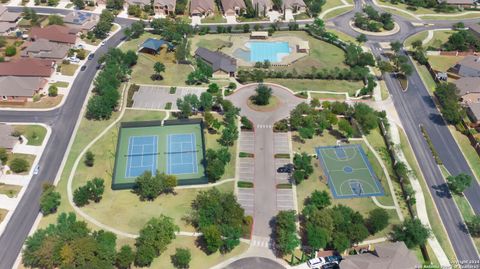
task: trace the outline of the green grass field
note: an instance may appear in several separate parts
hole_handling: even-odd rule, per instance
[[[36,157],[36,156],[31,154],[15,153],[11,153],[9,156],[8,160],[9,164],[13,159],[18,158],[26,160],[29,165],[28,171],[20,173],[20,175],[27,175],[32,168],[33,163]]]
[[[11,198],[16,197],[22,188],[22,186],[0,183],[0,194],[6,195]]]
[[[23,134],[22,135],[26,137],[28,141],[27,145],[38,146],[42,145],[43,142],[47,131],[43,126],[39,125],[15,125],[14,127],[16,131],[18,131]]]
[[[353,9],[353,7],[351,6],[346,6],[341,8],[333,10],[327,13],[323,18],[325,20],[327,20],[336,17]],[[326,9],[322,7],[322,10],[326,10]],[[327,2],[328,4],[328,1]]]
[[[320,80],[298,79],[266,79],[265,82],[268,82],[278,84],[288,88],[295,92],[306,91],[321,91],[342,92],[346,92],[351,96],[355,96],[355,92],[363,87],[363,81],[332,80]]]
[[[459,56],[428,56],[429,61],[433,69],[439,71],[445,72],[450,68],[454,66],[457,62],[463,59],[463,57]]]
[[[62,75],[69,76],[73,76],[78,68],[80,67],[80,65],[70,63],[72,64],[61,64],[60,71]]]
[[[338,94],[320,93],[312,93],[310,94],[312,98],[316,98],[322,100],[343,101],[347,100],[346,99],[346,96],[343,94]]]
[[[461,150],[463,153],[476,177],[477,180],[480,180],[480,158],[475,150],[471,145],[469,139],[464,135],[458,131],[453,126],[449,126],[449,128]]]
[[[195,182],[202,183],[206,183],[207,181],[204,175],[203,156],[204,141],[202,139],[202,132],[200,123],[195,124],[136,127],[125,127],[120,128],[120,136],[117,148],[113,184],[114,188],[129,188],[134,184],[136,176],[143,169],[150,169],[157,170],[162,173],[165,173],[171,169],[184,163],[190,163],[186,169],[175,171],[180,184],[187,184]],[[183,155],[167,155],[166,152],[178,152],[187,150],[182,148],[173,148],[177,145],[182,146],[181,144],[171,144],[176,137],[185,134],[193,134],[195,138],[194,144],[188,143],[195,148],[189,150],[196,150],[195,156],[189,155],[193,159],[184,161],[176,158],[184,158],[189,156]],[[145,151],[155,156],[150,155],[141,157],[136,156],[128,157],[128,155],[137,154],[143,155]],[[142,137],[146,137],[148,145],[144,147],[144,142]],[[153,139],[158,139],[154,145],[150,145]],[[193,169],[196,171],[191,173],[189,169]],[[195,170],[193,166],[198,167]],[[137,161],[142,163],[136,163]]]

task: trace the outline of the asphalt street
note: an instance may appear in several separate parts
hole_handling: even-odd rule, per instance
[[[391,74],[383,75],[391,95],[395,106],[417,159],[420,163],[421,169],[447,232],[455,252],[459,261],[474,260],[480,260],[469,234],[465,230],[461,215],[454,201],[451,197],[441,172],[433,157],[428,145],[421,132],[420,125],[425,127],[431,139],[441,158],[449,170],[453,173],[464,172],[471,173],[467,163],[433,102],[418,73],[414,72],[408,79],[408,89],[405,93],[397,80]],[[480,192],[478,184],[475,180],[473,185],[465,194],[477,213],[480,203],[478,199]],[[374,45],[375,56],[380,56],[378,46]]]
[[[79,73],[72,86],[64,105],[60,108],[51,111],[39,112],[30,112],[12,111],[4,110],[0,111],[0,122],[32,122],[45,123],[51,126],[52,133],[45,150],[39,162],[40,170],[39,174],[33,177],[9,222],[0,238],[0,269],[11,269],[39,212],[39,198],[41,194],[42,186],[43,182],[48,182],[53,183],[56,177],[66,152],[70,139],[73,139],[73,132],[81,111],[91,83],[96,73],[96,63],[101,55],[105,54],[109,47],[116,47],[121,41],[124,36],[122,31],[120,31],[107,41],[105,46],[99,48],[95,54],[95,58],[87,62],[87,67],[85,71]],[[42,8],[34,8],[39,13],[66,13],[56,9]],[[128,20],[117,19],[116,22],[123,26],[128,25],[132,22]],[[8,9],[14,11],[21,11],[21,8]]]
[[[284,269],[285,267],[281,265],[276,262],[266,258],[254,257],[249,257],[251,258],[246,258],[238,260],[232,263],[225,267],[223,268],[226,269]]]

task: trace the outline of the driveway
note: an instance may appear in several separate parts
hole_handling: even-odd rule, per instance
[[[223,268],[228,269],[284,269],[285,267],[274,261],[269,259],[258,257],[249,257],[251,258],[246,258],[238,260]]]
[[[142,85],[138,91],[134,93],[133,98],[133,108],[150,109],[164,109],[167,103],[172,103],[171,110],[177,110],[178,108],[176,104],[177,99],[189,94],[195,94],[198,96],[207,89],[203,88],[193,87],[176,87],[176,93],[170,94],[170,87],[162,86],[152,86]]]
[[[264,112],[256,111],[250,108],[247,104],[249,97],[255,94],[255,90],[258,84],[251,84],[238,89],[235,93],[225,98],[232,101],[236,106],[241,108],[241,114],[249,118],[253,123],[255,127],[255,144],[254,153],[255,157],[254,178],[254,220],[253,235],[260,238],[268,238],[271,234],[271,222],[278,210],[277,205],[278,201],[277,186],[276,172],[274,155],[276,151],[274,144],[274,135],[272,127],[275,122],[281,119],[288,117],[291,110],[304,100],[297,97],[290,91],[277,85],[271,84],[266,84],[272,88],[272,94],[280,99],[281,105],[272,111]],[[247,268],[260,268],[256,266]]]

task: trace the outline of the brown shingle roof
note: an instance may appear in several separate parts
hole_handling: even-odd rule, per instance
[[[18,142],[18,138],[11,136],[11,132],[12,133],[14,129],[12,126],[4,124],[0,124],[0,148],[12,149],[17,142]]]
[[[27,97],[31,97],[34,95],[35,91],[42,87],[46,82],[45,78],[38,77],[24,77],[8,76],[0,77],[0,96],[6,96]]]
[[[215,8],[215,5],[213,0],[191,0],[190,7],[190,13],[192,14],[199,13],[214,12]]]
[[[477,70],[480,70],[480,57],[471,55],[472,56],[467,56],[462,59],[462,60],[458,62],[458,65],[466,66]]]
[[[270,8],[273,6],[272,0],[252,0],[252,2],[254,7],[254,9],[257,4],[258,4],[258,6],[261,10],[263,7]],[[248,1],[250,0],[245,0]]]
[[[35,77],[50,77],[54,70],[53,67],[53,60],[47,60],[31,58],[22,58],[13,61],[7,62],[0,62],[0,76],[12,76]]]
[[[211,65],[213,72],[220,70],[228,73],[232,72],[236,72],[237,68],[237,64],[236,59],[229,56],[221,52],[217,51],[211,51],[205,48],[200,47],[195,51],[195,55]]]
[[[234,11],[237,9],[245,9],[246,7],[244,0],[221,0],[221,2],[224,13],[226,13],[230,11]]]
[[[50,40],[48,41],[63,43],[75,44],[77,38],[75,30],[65,26],[55,25],[51,25],[43,28],[38,27],[34,27],[31,29],[30,36],[33,39],[41,39],[39,38]]]
[[[285,8],[291,8],[295,6],[300,7],[306,7],[306,5],[303,0],[284,0],[283,4]]]
[[[459,92],[458,91],[459,96],[462,96],[469,93],[480,93],[480,77],[462,77],[454,82]]]

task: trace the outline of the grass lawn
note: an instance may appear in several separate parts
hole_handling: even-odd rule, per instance
[[[433,69],[439,71],[445,72],[450,68],[454,66],[457,62],[464,58],[465,57],[459,56],[442,56],[438,55],[440,56],[428,56],[429,61]]]
[[[249,107],[253,110],[257,111],[264,112],[272,111],[278,108],[278,106],[282,104],[282,103],[279,98],[274,95],[272,95],[269,99],[269,103],[265,105],[258,105],[251,99],[250,98],[247,102],[248,107]]]
[[[198,47],[202,47],[213,51],[220,49],[224,47],[230,47],[233,45],[231,41],[230,40],[231,35],[225,34],[213,34],[209,35],[197,35],[193,36],[190,40],[191,44],[191,53],[193,54]]]
[[[0,223],[3,221],[6,216],[8,212],[8,210],[0,208]]]
[[[430,192],[427,185],[419,166],[415,158],[415,156],[407,138],[407,137],[403,130],[399,128],[400,137],[402,150],[408,162],[420,184],[425,198],[426,207],[432,231],[435,236],[449,259],[453,261],[455,257],[455,254],[451,245],[447,234],[444,228],[441,220],[436,208]],[[430,256],[435,255],[431,251]]]
[[[418,40],[422,41],[426,39],[428,35],[428,31],[424,31],[417,33],[409,37],[405,40],[404,45],[405,47],[409,47],[412,46],[412,43]]]
[[[341,8],[333,10],[327,13],[323,18],[325,20],[327,20],[333,18],[349,11],[353,9],[353,6],[346,6]],[[322,10],[328,10],[326,9],[322,7]],[[327,2],[326,6],[328,4],[328,0]]]
[[[427,20],[454,20],[467,19],[471,19],[480,18],[480,12],[474,12],[476,13],[465,14],[457,16],[451,17],[446,16],[442,16],[442,14],[431,16],[422,16],[422,19]]]
[[[384,80],[382,80],[380,81],[379,82],[381,94],[381,96],[382,100],[386,100],[390,95],[388,89]]]
[[[432,77],[426,66],[422,65],[415,61],[413,61],[418,72],[421,78],[427,89],[432,95],[435,90],[436,88],[436,83]]]
[[[312,93],[310,94],[312,98],[316,98],[322,100],[327,100],[340,101],[344,101],[346,100],[346,96],[342,94],[337,94],[319,93]]]
[[[327,31],[339,36],[337,37],[343,41],[348,42],[357,43],[356,39],[353,37],[335,29],[326,28],[329,30]],[[342,13],[352,8],[350,7],[346,7],[341,9],[333,11],[329,13],[328,13],[326,17],[328,17],[332,14],[340,10]]]
[[[18,131],[23,134],[22,135],[26,137],[28,141],[27,145],[38,146],[42,144],[46,134],[47,130],[43,126],[39,125],[15,125],[14,127],[16,131]]]
[[[457,31],[451,30],[444,30],[440,31],[433,31],[433,38],[423,46],[427,48],[429,47],[433,47],[439,49],[440,49],[441,46],[448,41],[448,39],[452,34],[456,32]]]
[[[477,179],[478,181],[480,178],[480,158],[475,150],[471,145],[469,139],[464,135],[455,129],[455,127],[449,125],[449,128],[461,150],[462,151]]]
[[[238,141],[235,141],[235,144],[231,147],[229,147],[229,151],[231,155],[231,161],[227,164],[225,168],[225,172],[221,179],[227,179],[234,178],[235,176],[235,167],[236,159],[238,154],[236,153],[237,145]],[[220,138],[221,134],[221,129],[216,133],[210,133],[205,128],[204,132],[205,138],[205,143],[206,149],[210,149],[217,150],[221,148],[222,146],[216,141]],[[212,113],[214,117],[215,118],[221,122],[223,121],[222,116],[216,113]]]
[[[217,5],[215,5],[215,9],[214,14],[215,15],[211,16],[201,19],[201,22],[204,23],[225,23],[228,21],[221,15],[223,14],[219,9]]]
[[[0,194],[6,195],[10,198],[16,197],[22,188],[22,186],[0,183]]]
[[[61,81],[57,81],[57,82],[50,84],[53,86],[59,87],[62,88],[66,88],[70,85],[69,84],[68,82]]]
[[[191,256],[190,269],[197,269],[210,268],[219,263],[233,257],[240,255],[245,252],[248,248],[248,244],[242,243],[238,246],[231,252],[223,255],[219,252],[209,255],[205,254],[203,251],[196,247],[196,237],[177,236],[177,238],[169,245],[167,249],[162,255],[155,259],[150,267],[151,268],[174,269],[173,265],[171,263],[171,257],[175,252],[175,248],[188,248],[191,252]]]
[[[387,0],[380,0],[378,4],[387,6],[394,7],[404,10],[417,15],[428,14],[435,14],[432,16],[422,16],[422,19],[429,20],[427,19],[448,20],[454,20],[480,17],[480,11],[473,14],[463,14],[462,16],[460,12],[452,13],[439,13],[432,9],[422,8],[420,7],[413,11],[408,9],[408,5],[401,3],[393,4]],[[413,18],[413,17],[404,12],[399,11],[389,8],[388,11],[394,14],[397,14],[409,18]],[[453,14],[457,15],[459,16],[450,16]]]
[[[363,87],[363,81],[332,80],[320,80],[298,79],[266,79],[265,82],[276,83],[288,88],[295,92],[308,91],[320,91],[343,92],[347,92],[351,96],[355,96],[355,92]]]
[[[30,169],[32,169],[32,165],[34,161],[36,156],[31,154],[15,153],[11,153],[9,156],[8,160],[9,166],[12,160],[17,158],[24,159],[28,162],[29,166],[29,169],[25,172],[20,173],[20,175],[25,175],[29,173]],[[14,174],[16,174],[12,172],[14,171],[11,172]]]
[[[63,62],[60,66],[60,71],[62,75],[69,76],[73,76],[78,68],[79,68],[79,65],[77,64],[71,64],[73,63],[67,64],[63,64]]]

